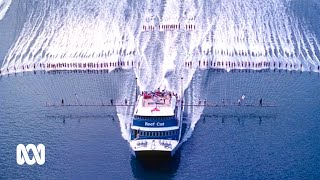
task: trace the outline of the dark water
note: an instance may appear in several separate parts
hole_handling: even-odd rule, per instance
[[[133,72],[125,71],[106,74],[35,74],[28,73],[16,76],[2,77],[0,81],[1,91],[0,128],[0,179],[31,179],[35,178],[44,179],[83,179],[94,178],[117,179],[149,178],[170,179],[214,179],[240,178],[253,179],[269,178],[280,179],[316,179],[320,177],[320,172],[318,168],[320,164],[320,148],[319,144],[320,136],[320,78],[318,74],[311,73],[287,72],[219,72],[211,71],[198,71],[186,91],[186,98],[195,98],[201,95],[209,103],[218,103],[224,98],[226,103],[235,102],[244,93],[248,103],[255,103],[262,97],[265,103],[274,104],[278,107],[247,107],[243,106],[205,107],[201,112],[201,107],[195,107],[193,111],[203,113],[200,118],[191,137],[184,143],[180,150],[170,162],[154,162],[142,163],[132,157],[127,143],[121,135],[120,127],[116,109],[110,106],[98,107],[45,107],[45,102],[58,102],[64,96],[66,103],[74,101],[74,93],[78,92],[79,100],[95,103],[110,99],[120,97],[123,90],[128,91],[134,89],[134,85],[124,88],[120,82],[132,79]],[[36,165],[30,166],[26,165],[20,166],[16,164],[16,145],[21,144],[36,144],[43,143],[46,147],[46,163],[42,166]],[[189,117],[189,121],[198,121]]]

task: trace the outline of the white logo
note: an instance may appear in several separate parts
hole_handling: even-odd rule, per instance
[[[28,165],[32,165],[36,163],[36,161],[38,165],[43,165],[45,162],[45,147],[43,144],[39,144],[37,147],[33,144],[29,144],[26,146],[22,145],[24,144],[20,144],[17,146],[16,153],[16,158],[17,164],[22,165],[26,162]],[[33,153],[33,155],[32,159],[30,159],[28,154],[31,149]]]

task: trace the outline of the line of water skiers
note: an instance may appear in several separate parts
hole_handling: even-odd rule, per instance
[[[243,104],[245,97],[245,95],[241,95],[243,96],[239,99],[238,100],[236,104],[240,106]],[[200,99],[199,98],[198,105],[202,105],[206,106],[210,104],[207,104],[207,100],[205,98],[203,101]],[[263,105],[263,101],[262,97],[259,101],[259,106],[262,106]],[[224,99],[223,98],[221,102],[223,103],[220,105],[224,106],[228,105],[226,104]]]
[[[187,24],[184,26],[183,26],[179,24],[169,24],[167,25],[158,25],[157,27],[153,25],[143,25],[142,28],[144,31],[150,30],[151,31],[157,30],[155,29],[160,30],[179,30],[183,28],[186,30],[193,30],[195,29],[195,25],[193,24]]]
[[[128,60],[127,62],[121,61],[117,61],[119,62],[99,63],[39,63],[31,65],[24,65],[20,66],[20,69],[24,71],[25,70],[34,70],[38,68],[43,69],[50,69],[69,68],[93,68],[100,69],[115,68],[129,66],[133,66],[137,64],[134,61],[131,61],[131,64]],[[15,71],[19,69],[15,65],[13,68],[14,72]],[[7,68],[7,72],[10,72],[11,69]],[[137,62],[138,67],[139,65],[140,67],[140,62]],[[2,72],[0,69],[0,74],[1,76]]]
[[[210,104],[207,104],[207,100],[205,98],[203,101],[200,99],[199,98],[198,105],[202,105],[206,106]],[[245,98],[245,95],[242,95],[240,99],[237,102],[238,105],[241,105],[243,102]],[[114,103],[114,100],[112,99],[110,99],[110,105],[112,106],[116,105]],[[259,101],[259,106],[262,106],[263,99],[261,98]],[[128,105],[128,101],[126,98],[124,101],[124,105]],[[61,105],[64,106],[65,104],[64,99],[61,100]],[[226,104],[224,99],[222,99],[222,105],[225,106]],[[171,93],[170,91],[170,96],[173,95],[173,96],[177,96],[177,94],[171,94]],[[147,93],[142,92],[142,94],[147,95]],[[46,105],[47,106],[48,106],[47,102]],[[103,102],[102,105],[104,105]]]
[[[49,69],[56,70],[60,68],[84,68],[103,69],[123,67],[133,66],[138,65],[138,67],[140,66],[140,62],[135,63],[134,61],[129,62],[128,60],[127,62],[121,61],[117,61],[119,62],[99,63],[41,63],[30,65],[23,65],[20,67],[23,71],[26,70],[36,70],[36,68],[45,69]],[[265,62],[267,61],[255,63],[256,62],[233,62],[229,61],[225,62],[218,62],[206,60],[201,61],[200,59],[197,65],[200,67],[219,67],[240,68],[238,67],[247,68],[284,68],[297,69],[298,67],[303,68],[302,64],[293,63],[271,62]],[[193,63],[194,62],[190,61],[189,62],[185,62],[185,67],[191,68],[193,67]],[[320,65],[318,65],[317,68],[312,69],[311,65],[308,70],[313,71],[311,70],[316,70],[320,71]],[[13,68],[14,71],[18,70],[18,69],[15,65]],[[7,68],[5,71],[10,72],[11,69]],[[0,75],[2,75],[2,71],[0,69]]]
[[[110,99],[110,105],[112,106],[116,105],[114,103],[114,100],[112,99]],[[65,100],[63,99],[61,99],[61,106],[64,106],[65,104]],[[124,105],[128,105],[128,101],[126,98],[124,101]],[[50,106],[49,105],[46,101],[46,106]],[[78,101],[78,105],[77,103],[78,106],[81,105]],[[101,105],[105,105],[103,102]]]
[[[199,60],[198,66],[201,67],[202,64],[202,66],[219,67],[229,67],[234,68],[238,67],[249,68],[260,68],[265,67],[272,68],[270,67],[277,68],[286,68],[295,69],[299,67],[300,67],[301,70],[303,66],[301,63],[300,65],[296,63],[291,63],[273,62],[267,62],[265,61],[256,63],[254,62],[233,62],[229,61],[225,62],[218,62],[210,61],[202,60],[204,61]],[[185,62],[185,67],[187,67],[192,68],[193,64],[192,60],[188,62]],[[317,68],[318,71],[320,71],[320,65],[318,65]],[[310,71],[314,70],[310,65],[309,69]]]

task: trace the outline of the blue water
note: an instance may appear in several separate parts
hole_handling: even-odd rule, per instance
[[[241,178],[258,179],[263,178],[288,179],[316,179],[320,177],[319,167],[320,149],[319,143],[320,133],[320,90],[319,75],[314,73],[284,72],[219,72],[211,70],[197,72],[190,86],[186,91],[191,91],[193,84],[200,82],[201,88],[205,93],[202,99],[206,98],[209,104],[223,100],[235,101],[245,92],[247,101],[257,101],[262,98],[267,102],[274,103],[278,107],[247,107],[243,106],[205,107],[192,135],[183,145],[172,161],[155,167],[141,163],[132,156],[127,142],[121,135],[116,109],[110,106],[98,107],[45,107],[43,103],[46,96],[53,97],[50,93],[62,91],[73,93],[70,84],[75,78],[80,79],[83,83],[73,88],[93,98],[109,99],[118,97],[117,92],[102,95],[103,91],[113,91],[113,85],[109,78],[118,79],[132,75],[131,71],[125,71],[106,74],[26,74],[18,76],[1,77],[0,83],[2,88],[1,95],[0,124],[1,128],[0,143],[0,172],[1,178],[8,179],[24,178],[85,179],[91,178],[124,179],[140,178],[211,179]],[[36,144],[43,143],[46,147],[46,163],[42,166],[35,165],[31,166],[26,165],[20,166],[16,164],[15,149],[19,143],[28,144]],[[97,80],[104,85],[105,89],[93,86]],[[47,90],[40,90],[39,86],[46,86]],[[32,84],[39,84],[32,88]],[[200,93],[193,90],[194,94]]]

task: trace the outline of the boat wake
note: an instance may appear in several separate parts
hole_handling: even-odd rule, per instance
[[[0,74],[6,74],[38,70],[74,70],[99,69],[132,68],[137,78],[140,90],[145,91],[155,90],[165,82],[167,90],[178,92],[179,95],[185,94],[186,103],[193,104],[203,95],[200,88],[199,83],[205,79],[197,69],[218,68],[229,70],[234,69],[283,69],[320,72],[320,49],[319,38],[312,26],[308,22],[308,17],[301,17],[296,13],[291,0],[243,0],[183,1],[152,2],[146,1],[104,1],[100,0],[86,1],[71,0],[67,1],[34,1],[28,0],[24,8],[28,8],[26,21],[20,33],[6,55],[1,68]],[[132,107],[117,107],[123,137],[127,139],[128,127],[133,109]],[[130,103],[134,102],[135,87],[132,77],[125,78],[120,99],[127,99]],[[203,110],[199,107],[187,107],[186,112],[189,117],[190,129],[186,137],[190,136]],[[2,0],[0,4],[0,21],[12,1]],[[179,83],[182,76],[184,83]],[[310,2],[307,8],[311,8]]]
[[[4,17],[9,8],[12,1],[13,0],[0,0],[0,19],[1,21]]]
[[[134,110],[134,106],[117,106],[116,109],[118,118],[120,123],[120,127],[122,135],[123,138],[128,141],[130,140],[130,125],[132,117],[133,112]],[[136,87],[136,83],[133,77],[135,76],[128,76],[123,82],[123,88],[120,89],[120,91],[118,101],[120,101],[123,103],[127,101],[129,105],[130,104],[134,104],[135,100]]]
[[[20,34],[9,50],[2,64],[1,73],[3,74],[37,70],[68,69],[99,69],[104,68],[112,70],[117,67],[126,68],[140,68],[138,75],[150,77],[139,84],[145,89],[152,89],[160,84],[161,79],[154,81],[160,77],[164,77],[167,72],[175,69],[175,65],[180,64],[190,68],[198,68],[249,69],[258,69],[273,68],[308,71],[320,71],[320,50],[319,40],[308,20],[309,17],[300,17],[295,11],[292,0],[250,0],[240,1],[234,0],[186,2],[178,2],[170,1],[163,3],[146,2],[108,1],[95,0],[78,2],[79,1],[27,1],[24,8],[28,8],[27,19]],[[12,1],[3,0],[0,9],[0,13],[4,14]],[[150,73],[147,69],[153,69],[154,73]]]

